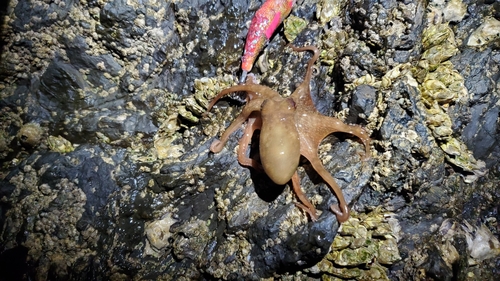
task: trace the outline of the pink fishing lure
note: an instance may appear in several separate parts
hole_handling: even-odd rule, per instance
[[[247,36],[244,52],[242,59],[242,75],[239,83],[245,83],[247,73],[251,70],[257,56],[273,34],[277,28],[290,13],[295,2],[295,0],[267,0],[257,11],[251,22]]]

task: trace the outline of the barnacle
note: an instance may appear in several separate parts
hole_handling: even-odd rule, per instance
[[[425,51],[422,56],[421,61],[413,69],[413,73],[416,77],[419,84],[419,88],[422,95],[422,101],[426,108],[427,114],[427,123],[442,150],[446,153],[445,156],[448,162],[472,174],[465,176],[465,181],[469,182],[475,180],[479,176],[484,174],[485,165],[484,162],[476,160],[467,148],[464,143],[453,137],[452,121],[447,112],[450,103],[460,102],[466,99],[468,94],[463,77],[455,70],[453,64],[447,60],[458,51],[454,37],[453,31],[449,28],[448,24],[443,24],[431,25],[423,31],[423,43]]]
[[[321,25],[325,25],[326,23],[330,22],[333,17],[339,16],[340,13],[344,8],[348,2],[349,1],[343,0],[322,0],[318,2],[316,10],[316,17]]]
[[[22,126],[17,135],[18,140],[23,144],[31,147],[35,147],[39,145],[42,139],[43,130],[42,129],[38,124],[34,123],[29,123]]]
[[[152,255],[156,257],[162,256],[159,251],[165,248],[170,243],[169,240],[173,234],[170,231],[170,227],[177,221],[172,218],[169,213],[162,218],[158,220],[152,221],[145,224],[145,233],[147,238],[146,242],[146,246],[144,250],[146,255]]]
[[[381,79],[378,79],[374,76],[370,74],[367,74],[356,79],[351,83],[346,85],[346,89],[352,90],[358,86],[363,85],[369,85],[375,88],[385,89],[391,86],[393,81],[407,74],[410,68],[409,62],[404,64],[399,64],[394,67],[383,75]]]
[[[344,47],[347,42],[347,36],[348,38],[347,32],[341,29],[331,28],[326,31],[322,36],[322,51],[320,57],[321,61],[326,64],[333,66],[335,62],[340,55]]]
[[[387,269],[380,264],[390,265],[401,260],[397,245],[397,240],[399,236],[398,229],[394,227],[395,223],[391,213],[384,213],[380,208],[378,208],[367,214],[361,214],[353,213],[349,220],[343,223],[339,231],[332,244],[331,250],[317,266],[322,274],[322,280],[336,280],[335,277],[346,279],[363,280],[389,280],[387,276]]]
[[[299,17],[291,15],[284,22],[284,32],[285,36],[289,42],[291,42],[304,30],[307,25],[307,21]]]
[[[492,17],[487,17],[482,25],[477,28],[471,35],[467,43],[468,46],[480,47],[500,38],[500,21]]]
[[[47,140],[48,145],[51,150],[56,152],[65,153],[70,152],[74,150],[74,148],[70,141],[69,141],[61,136],[56,136],[58,137],[53,136],[49,136]]]

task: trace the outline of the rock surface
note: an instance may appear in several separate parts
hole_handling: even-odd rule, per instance
[[[236,83],[249,20],[263,1],[170,1],[16,0],[1,5],[0,110],[0,280],[127,280],[256,280],[264,278],[332,280],[336,277],[360,280],[472,280],[493,280],[498,275],[500,202],[500,53],[498,32],[500,9],[499,1],[387,1],[383,0],[339,1],[298,1],[291,13],[308,26],[285,32],[282,28],[274,35],[253,69],[261,83],[289,95],[302,80],[309,54],[291,52],[284,34],[294,33],[294,45],[312,44],[323,50],[310,89],[318,111],[370,129],[373,154],[369,161],[360,161],[363,145],[344,135],[327,136],[320,147],[320,158],[341,187],[359,222],[340,227],[328,206],[337,200],[305,160],[299,168],[302,188],[322,215],[314,223],[294,204],[297,200],[288,186],[277,186],[264,174],[238,165],[235,146],[243,131],[234,134],[220,154],[209,153],[210,143],[228,126],[241,107],[237,96],[223,99],[209,115],[203,115],[208,103],[218,92]],[[349,249],[367,245],[373,236],[379,254],[370,253],[371,264],[360,257],[338,258],[336,251],[346,250],[333,238],[351,240]]]

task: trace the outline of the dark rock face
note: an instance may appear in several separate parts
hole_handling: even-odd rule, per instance
[[[487,71],[497,66],[500,59],[500,54],[489,49],[479,52],[475,50],[469,49],[454,57],[452,60],[457,69],[466,79],[466,86],[472,95],[471,103],[464,108],[467,105],[459,105],[453,108],[452,114],[454,115],[455,122],[454,126],[463,129],[462,137],[467,145],[473,152],[475,157],[479,159],[484,159],[488,167],[495,166],[498,162],[500,153],[499,148],[499,133],[497,120],[500,113],[499,96],[494,94],[498,91],[497,87],[500,77],[498,74],[486,74]],[[466,62],[471,60],[478,63],[471,65]],[[467,112],[468,114],[464,116],[462,112]]]
[[[14,12],[16,19],[13,24],[14,31],[22,32],[30,30],[37,31],[44,27],[50,26],[57,22],[66,20],[74,2],[74,0],[62,1],[58,4],[54,2],[47,4],[43,2],[34,2],[27,0],[25,1],[18,1],[18,3],[14,9]]]
[[[248,23],[263,1],[105,1],[19,1],[1,6],[7,22],[1,27],[0,95],[0,280],[99,280],[103,279],[188,280],[255,280],[274,276],[319,279],[331,278],[332,272],[316,266],[328,253],[335,237],[343,234],[329,206],[338,200],[304,158],[298,169],[302,189],[321,213],[314,223],[293,203],[297,201],[289,186],[276,185],[262,172],[240,166],[234,150],[243,131],[237,131],[219,154],[209,152],[210,143],[232,122],[240,106],[237,95],[220,101],[208,116],[203,115],[209,100],[236,81]],[[464,280],[471,272],[487,281],[498,275],[498,255],[472,252],[469,245],[484,224],[498,238],[500,154],[500,86],[498,37],[485,38],[485,45],[471,46],[467,41],[487,18],[497,18],[500,8],[495,1],[463,1],[469,15],[459,18],[433,1],[358,1],[340,4],[340,14],[322,25],[315,14],[328,5],[307,0],[296,4],[291,14],[305,19],[309,24],[292,43],[317,45],[323,52],[310,88],[318,111],[369,128],[373,141],[371,158],[362,162],[363,145],[342,133],[327,137],[320,146],[320,158],[339,184],[352,210],[365,214],[379,207],[395,214],[398,222],[390,234],[396,236],[402,261],[384,266],[389,280]],[[309,55],[290,52],[281,27],[253,68],[262,83],[284,94],[291,93],[302,80]],[[436,67],[448,64],[463,80],[464,95],[442,100],[430,107],[423,78],[437,73]],[[436,51],[435,57],[425,55],[444,35],[427,45],[423,43],[427,27],[444,23],[453,34],[458,50],[450,55]],[[450,135],[439,136],[434,126],[449,119]],[[258,131],[249,154],[258,159]],[[443,148],[452,139],[461,145],[450,151]],[[486,162],[486,170],[477,169],[477,160]],[[479,266],[468,265],[472,257]],[[452,7],[458,14],[462,6]]]

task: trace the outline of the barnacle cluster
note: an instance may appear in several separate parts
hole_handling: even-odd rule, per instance
[[[66,178],[58,179],[54,185],[44,184],[39,184],[40,180],[39,171],[29,165],[25,165],[20,172],[13,177],[10,181],[15,188],[9,198],[3,197],[13,207],[6,212],[6,225],[9,225],[11,233],[25,232],[22,245],[29,250],[30,259],[38,261],[33,273],[36,279],[43,280],[49,279],[49,272],[67,272],[70,266],[80,259],[84,259],[94,252],[86,245],[95,245],[97,241],[96,234],[91,226],[83,230],[76,226],[85,211],[84,207],[87,201],[86,194],[78,187],[77,183]],[[10,240],[4,240],[8,249],[17,246],[17,242]],[[57,204],[57,208],[53,208],[54,204]]]
[[[478,280],[478,274],[485,280],[495,280],[488,276],[496,273],[489,273],[481,272],[481,264],[489,263],[486,260],[500,256],[500,243],[497,237],[490,229],[497,229],[497,221],[492,217],[486,218],[486,223],[480,223],[472,225],[466,220],[454,218],[444,219],[439,227],[435,225],[435,231],[429,242],[416,244],[416,249],[408,254],[407,263],[417,264],[419,268],[415,273],[419,276],[418,280],[427,280],[430,272],[429,264],[434,266],[435,262],[428,262],[437,256],[445,263],[441,267],[455,270],[462,271],[461,275],[463,280]],[[467,251],[467,255],[463,254]]]
[[[213,233],[210,233],[208,227],[207,222],[193,217],[189,222],[183,224],[174,236],[173,243],[172,242],[173,249],[173,253],[176,258],[180,259],[189,258],[193,260],[198,260],[202,259],[202,255],[200,255],[207,243],[210,238],[212,237]]]
[[[428,17],[431,21],[435,23],[448,22],[457,22],[461,21],[464,17],[467,11],[467,5],[460,0],[451,0],[447,1],[435,0],[431,0],[428,6],[429,13]]]
[[[320,25],[324,25],[332,20],[334,17],[339,16],[342,11],[345,7],[348,2],[349,1],[343,0],[322,0],[318,2],[316,12],[316,17],[319,21]]]
[[[292,15],[290,15],[284,22],[284,32],[285,36],[289,42],[291,42],[304,30],[307,25],[307,21],[306,20],[296,16]]]
[[[230,276],[237,272],[243,275],[247,276],[255,271],[253,263],[249,258],[252,250],[252,246],[246,237],[246,232],[240,231],[235,234],[228,234],[227,239],[218,246],[220,250],[215,254],[211,263],[207,271],[209,273],[216,279],[221,280],[228,280]]]
[[[194,93],[180,100],[176,98],[175,94],[161,92],[157,95],[164,97],[164,106],[165,110],[158,110],[156,118],[160,124],[158,132],[154,137],[155,156],[160,159],[175,159],[183,155],[184,147],[181,140],[189,137],[190,131],[186,130],[181,134],[181,128],[188,128],[183,122],[194,123],[198,123],[206,108],[210,100],[219,92],[223,89],[235,84],[236,81],[232,75],[225,75],[218,78],[209,78],[205,77],[194,81]],[[211,126],[204,127],[204,133],[209,136],[215,135],[218,129]]]
[[[448,113],[449,107],[455,103],[465,103],[469,96],[463,77],[455,68],[449,59],[459,52],[453,31],[449,26],[448,22],[461,20],[465,14],[464,4],[458,0],[446,3],[430,3],[430,11],[428,15],[428,26],[422,33],[422,54],[420,59],[413,68],[410,63],[396,65],[379,79],[370,73],[353,80],[350,84],[346,84],[346,89],[352,90],[360,85],[366,84],[379,89],[386,89],[391,86],[394,80],[404,76],[408,76],[409,81],[415,81],[419,88],[426,113],[426,122],[438,144],[445,153],[446,161],[462,169],[469,174],[464,179],[469,182],[473,181],[479,176],[483,174],[484,162],[476,160],[463,142],[453,136],[452,121]],[[484,36],[474,42],[484,42],[493,40],[492,30],[499,25],[493,20],[487,20],[473,33],[478,35],[483,34]]]
[[[331,252],[321,261],[317,265],[317,270],[322,273],[322,280],[337,280],[341,279],[360,280],[389,280],[387,276],[387,269],[382,265],[390,265],[402,259],[399,254],[397,243],[398,235],[400,230],[396,219],[389,213],[384,213],[379,207],[373,211],[367,214],[358,214],[352,213],[348,221],[344,222],[340,228],[337,237],[335,238],[331,247]]]
[[[211,100],[219,93],[223,90],[233,85],[237,82],[232,75],[226,74],[212,78],[204,77],[200,79],[196,79],[194,82],[194,90],[195,90],[193,98],[195,99],[197,103],[203,107],[203,110],[200,112],[194,112],[199,114],[204,113],[206,109]]]
[[[223,75],[219,75],[212,78],[204,77],[200,79],[196,79],[194,82],[194,95],[187,98],[188,99],[194,99],[203,109],[202,113],[205,112],[208,105],[211,100],[219,93],[223,90],[233,85],[237,84],[237,80],[232,75],[227,74]],[[205,126],[203,128],[205,135],[212,136],[216,135],[220,129],[215,122],[213,125]]]
[[[182,144],[175,143],[178,139],[182,138],[182,134],[179,131],[180,127],[179,120],[179,116],[180,114],[176,105],[175,101],[168,98],[165,99],[169,101],[165,106],[166,110],[165,112],[159,112],[156,117],[160,125],[159,129],[153,139],[157,157],[161,159],[177,158],[181,156],[183,152],[183,148]]]
[[[381,79],[377,79],[373,74],[367,74],[356,79],[351,83],[346,85],[346,89],[352,90],[358,86],[363,85],[369,85],[375,88],[380,89],[386,89],[392,85],[393,81],[407,74],[410,67],[410,63],[406,63],[402,64],[399,64],[394,67],[388,71],[384,75]]]
[[[74,148],[70,141],[61,136],[49,136],[47,140],[47,143],[50,149],[55,152],[65,153],[69,152],[74,151]]]
[[[341,55],[342,51],[347,43],[348,33],[343,29],[339,26],[334,26],[334,27],[327,29],[322,36],[322,49],[320,57],[322,63],[332,66],[331,70],[333,70],[333,66],[340,55]]]
[[[416,67],[412,69],[414,76],[419,84],[419,89],[422,95],[422,101],[425,106],[427,117],[427,123],[440,147],[445,153],[447,161],[472,174],[466,177],[466,181],[474,181],[477,177],[483,173],[484,166],[484,162],[476,160],[463,142],[457,139],[453,136],[452,121],[447,112],[450,105],[457,102],[465,102],[468,97],[468,92],[465,86],[464,79],[460,73],[454,69],[453,65],[448,59],[455,55],[458,51],[453,32],[447,23],[442,23],[428,26],[423,33],[423,47],[424,51],[421,58]]]
[[[11,111],[11,109],[7,107],[2,107],[4,108],[0,108],[0,160],[5,159],[9,153],[10,153],[14,150],[10,145],[13,140],[17,138],[17,136],[11,135],[9,132],[11,127],[21,127],[23,122],[19,115]],[[0,99],[4,99],[4,96],[0,94]],[[6,92],[5,90],[1,93]]]
[[[162,251],[170,244],[169,240],[173,234],[170,231],[170,227],[177,221],[171,217],[170,213],[163,216],[163,218],[149,222],[145,224],[145,233],[147,238],[146,243],[144,250],[144,255],[150,255],[156,257],[161,257]]]
[[[479,47],[483,46],[493,41],[500,39],[500,21],[492,17],[487,17],[484,21],[471,35],[467,43],[468,46]]]
[[[327,0],[323,0],[318,2],[316,9],[316,17],[319,21],[319,25],[323,27],[324,31],[321,36],[320,45],[321,52],[320,56],[320,60],[322,63],[330,66],[329,72],[333,72],[333,67],[336,61],[343,51],[348,41],[348,33],[349,26],[343,26],[342,21],[339,16],[342,10],[346,7],[347,1],[343,0],[339,1]]]

